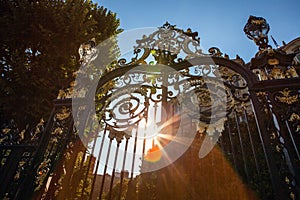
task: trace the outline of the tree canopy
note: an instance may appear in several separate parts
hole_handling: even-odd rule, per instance
[[[111,36],[120,32],[119,25],[119,19],[116,18],[116,14],[88,0],[55,0],[39,1],[17,0],[0,0],[0,22],[1,26],[0,37],[0,72],[1,76],[0,81],[0,122],[2,125],[13,119],[20,128],[24,128],[27,124],[31,126],[37,123],[40,118],[48,118],[52,107],[52,100],[56,98],[59,90],[67,87],[73,78],[73,73],[80,68],[78,51],[79,45],[95,37],[97,42],[103,41]]]

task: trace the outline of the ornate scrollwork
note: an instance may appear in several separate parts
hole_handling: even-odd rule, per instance
[[[114,127],[109,127],[108,130],[109,128],[109,133],[108,137],[112,140],[112,139],[116,139],[117,143],[120,143],[124,138],[129,139],[131,136],[131,132],[129,131],[123,132],[125,131],[118,131],[113,128]]]
[[[48,175],[49,171],[50,171],[51,161],[50,159],[46,158],[39,166],[36,172],[36,178],[35,182],[36,186],[35,191],[36,191],[40,190],[43,185],[45,180]]]
[[[261,69],[256,69],[252,71],[257,75],[259,80],[269,80],[280,79],[295,78],[299,77],[295,67],[291,66],[286,66],[286,67],[275,65],[271,67],[265,66],[265,68]]]
[[[294,131],[299,132],[300,132],[300,116],[298,114],[294,113],[292,113],[289,119],[289,121],[293,123],[294,125],[295,127],[296,125],[296,130]]]
[[[286,88],[284,90],[279,92],[280,93],[275,96],[275,100],[276,100],[282,103],[289,104],[289,105],[298,102],[298,94],[293,95],[292,93],[293,93],[292,91]]]
[[[117,128],[117,129],[129,127],[137,123],[146,115],[147,109],[148,100],[141,90],[139,91],[135,90],[130,94],[128,94],[128,90],[124,92],[124,89],[121,89],[121,91],[117,91],[107,100],[106,107],[104,115],[104,120],[109,126]]]
[[[44,126],[45,120],[44,122],[43,117],[38,124],[36,126],[31,132],[31,137],[30,141],[33,142],[37,142],[39,139],[41,135],[44,131]]]
[[[35,191],[39,190],[44,186],[45,182],[53,168],[52,168],[59,157],[59,156],[64,155],[63,153],[59,154],[57,150],[62,151],[63,149],[61,144],[61,140],[62,141],[67,139],[67,133],[69,133],[71,126],[70,126],[72,114],[71,116],[71,109],[67,106],[58,106],[55,110],[53,115],[52,124],[49,134],[50,134],[49,142],[45,148],[45,151],[42,160],[36,170],[35,181]],[[75,137],[76,137],[76,132],[77,131],[73,130],[73,134],[68,136],[69,141]],[[71,145],[68,143],[66,146]],[[40,127],[37,131],[40,131]]]
[[[193,67],[193,71],[192,69],[186,70],[184,70],[183,75],[191,77],[195,77],[196,76],[200,81],[199,76],[205,78],[201,80],[207,83],[205,84],[211,84],[213,85],[217,83],[212,81],[215,80],[220,79],[215,77],[219,77],[223,79],[222,80],[219,84],[224,84],[227,89],[234,99],[241,102],[245,102],[249,100],[249,96],[248,87],[246,80],[239,74],[231,70],[224,66],[214,65],[200,65]]]
[[[18,165],[14,176],[14,180],[17,181],[23,176],[24,171],[27,166],[30,166],[31,162],[31,153],[27,152],[24,152],[22,156],[22,158],[18,163]]]
[[[108,126],[115,128],[118,131],[123,131],[125,128],[135,126],[142,118],[147,117],[148,108],[150,101],[158,103],[164,100],[162,98],[163,89],[165,93],[165,101],[171,101],[181,95],[187,98],[192,98],[189,94],[192,90],[196,95],[197,99],[192,100],[185,99],[186,102],[190,102],[189,106],[192,114],[196,107],[200,107],[201,121],[208,123],[217,123],[218,120],[211,121],[211,107],[215,99],[226,99],[226,103],[222,104],[214,104],[222,107],[228,115],[233,109],[238,104],[249,102],[249,96],[248,87],[246,82],[241,75],[231,70],[224,66],[216,65],[195,65],[181,70],[177,73],[160,73],[159,69],[155,70],[155,66],[149,66],[148,71],[136,70],[119,77],[114,80],[115,85],[102,100],[104,113],[102,118]],[[195,116],[200,114],[195,113]],[[225,88],[224,92],[222,88]]]
[[[212,47],[210,48],[209,48],[208,52],[213,56],[220,57],[224,54],[220,51],[220,49],[216,47]]]
[[[41,134],[44,130],[44,121],[42,118],[39,123],[34,127],[30,130],[27,125],[26,128],[21,131],[18,129],[14,121],[15,120],[12,120],[8,123],[4,125],[4,126],[0,131],[0,145],[5,145],[22,144],[24,143],[29,144],[33,144],[37,142],[38,141]]]
[[[0,144],[3,145],[8,145],[19,144],[23,142],[24,138],[24,134],[26,131],[25,129],[21,131],[18,129],[14,121],[15,120],[10,120],[10,122],[4,125],[4,126],[0,131]]]
[[[67,119],[70,115],[71,113],[70,109],[64,106],[64,107],[61,108],[60,112],[59,112],[55,115],[55,119],[59,120],[60,121]]]
[[[144,35],[141,39],[136,41],[137,45],[134,48],[135,59],[134,57],[128,65],[126,59],[121,59],[116,63],[120,66],[130,65],[135,64],[145,64],[147,63],[146,59],[151,55],[152,55],[157,64],[163,64],[167,65],[175,63],[176,58],[178,63],[184,59],[188,59],[193,57],[202,56],[204,55],[200,47],[200,39],[197,32],[194,32],[190,29],[184,30],[176,28],[177,27],[166,22],[163,26],[159,27],[157,31],[154,32],[148,36]],[[184,58],[178,55],[185,55]]]
[[[225,128],[224,125],[224,124],[227,119],[225,118],[221,118],[217,120],[216,121],[216,122],[210,124],[202,122],[201,120],[198,125],[198,130],[201,134],[206,133],[210,136],[216,135],[214,134],[216,133],[221,134]]]

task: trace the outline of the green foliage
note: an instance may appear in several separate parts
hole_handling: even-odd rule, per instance
[[[80,68],[78,51],[79,45],[93,38],[98,42],[102,41],[120,32],[119,25],[119,21],[116,17],[116,14],[88,0],[57,0],[39,1],[17,0],[0,0],[0,22],[1,26],[0,39],[0,106],[0,124],[5,123],[5,120],[14,119],[20,128],[24,127],[27,123],[31,126],[38,122],[41,117],[47,118],[50,113],[52,106],[52,100],[56,98],[59,89],[67,88],[73,77],[73,73]]]

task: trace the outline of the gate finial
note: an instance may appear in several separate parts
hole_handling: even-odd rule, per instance
[[[167,22],[159,28],[148,36],[144,35],[142,39],[136,40],[137,46],[134,47],[135,49],[136,58],[134,60],[135,63],[146,63],[147,56],[153,55],[154,58],[157,64],[166,64],[166,65],[177,62],[175,60],[176,58],[179,62],[181,60],[203,55],[202,51],[200,48],[200,39],[197,32],[194,32],[189,28],[185,31],[176,27],[176,25],[172,25],[168,22]],[[141,52],[144,54],[141,56],[137,56]],[[140,59],[137,58],[140,57]]]
[[[268,33],[270,29],[269,25],[266,20],[262,17],[258,17],[254,16],[251,15],[248,20],[244,28],[244,31],[248,38],[254,41],[259,48],[261,50],[265,49],[271,46],[268,45]]]

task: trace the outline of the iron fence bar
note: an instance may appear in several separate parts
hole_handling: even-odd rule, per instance
[[[235,158],[236,153],[234,147],[234,145],[232,139],[232,134],[230,126],[230,123],[228,119],[227,124],[227,126],[229,138],[231,147],[231,151],[234,163],[234,168],[237,172],[237,165],[236,156]]]
[[[300,160],[300,157],[298,149],[293,136],[290,129],[289,125],[286,119],[284,119],[280,120],[280,117],[278,112],[274,111],[273,107],[270,107],[270,111],[273,113],[276,118],[277,124],[278,122],[279,128],[281,130],[277,130],[281,133],[280,134],[284,139],[284,143],[287,143],[287,145],[285,145],[287,149],[291,154],[291,152],[295,152],[297,159]],[[269,99],[271,99],[271,104],[275,106],[274,97],[273,97]],[[294,151],[293,150],[294,147]]]
[[[55,172],[58,167],[57,167],[60,161],[62,162],[63,158],[63,153],[66,147],[67,141],[70,139],[67,137],[73,133],[73,128],[72,128],[74,125],[73,119],[70,117],[68,124],[69,125],[67,130],[62,137],[63,137],[63,141],[60,143],[56,145],[55,153],[53,155],[53,153],[51,154],[49,153],[50,160],[52,161],[51,165],[51,169],[50,172]],[[48,173],[48,174],[44,181],[49,179],[50,173]],[[47,185],[44,184],[42,188],[43,188]],[[45,194],[48,196],[49,196],[49,193]],[[59,157],[56,156],[59,155]],[[50,152],[53,150],[49,151]],[[42,191],[41,189],[40,191]],[[61,164],[62,166],[62,163]]]
[[[286,199],[286,197],[282,191],[282,186],[281,181],[279,177],[277,169],[273,155],[270,138],[267,134],[268,133],[266,129],[265,125],[262,120],[264,120],[259,116],[263,116],[262,110],[260,108],[258,104],[259,101],[257,96],[256,95],[253,91],[250,91],[251,100],[251,104],[253,107],[254,114],[256,123],[258,128],[259,137],[261,141],[265,159],[269,172],[269,176],[272,184],[274,195],[273,194],[274,199],[279,200]]]
[[[297,159],[300,160],[300,156],[297,146],[295,142],[295,140],[293,136],[289,125],[287,121],[288,120],[285,120],[285,124],[287,128],[289,135],[291,139],[292,145],[294,148],[296,155]]]
[[[237,112],[235,109],[234,114],[235,120],[237,128],[238,135],[239,139],[239,143],[240,143],[241,150],[243,161],[244,168],[246,176],[246,180],[247,182],[249,181],[249,177],[247,165],[245,154],[244,146],[243,145],[241,132],[239,124],[238,115],[237,117]]]
[[[25,187],[23,186],[27,187],[23,184],[25,183],[25,178],[24,178],[15,192],[15,196],[16,198],[14,199],[18,198],[21,191],[20,187],[21,188]],[[34,153],[34,151],[31,151],[30,154],[31,155],[23,156],[24,154],[24,152],[29,152],[24,150],[23,155],[22,153],[22,157],[28,157],[30,159],[30,157],[33,158],[32,156]],[[28,170],[32,165],[32,162],[30,166],[29,164],[27,167]],[[25,171],[26,170],[23,170],[23,174]],[[28,161],[30,162],[30,160]]]
[[[129,138],[126,138],[125,149],[123,159],[121,174],[120,185],[118,198],[119,200],[121,199],[122,191],[123,182],[124,176],[125,165],[127,156],[127,151]]]
[[[147,104],[146,115],[148,117],[145,117],[145,121],[144,132],[144,137],[143,141],[142,154],[141,160],[143,163],[145,155],[146,141],[147,128],[148,120],[149,104]],[[155,119],[156,115],[156,109],[155,112],[154,117]],[[156,121],[154,118],[154,123]]]
[[[86,116],[82,122],[81,120],[78,126],[78,130],[79,138],[81,139],[83,147],[85,145],[89,138],[84,136],[85,127],[87,126],[88,120],[89,118],[90,120],[89,112],[90,114],[90,105],[82,103],[83,102],[86,100],[83,98],[78,98],[76,99],[72,99],[72,104],[73,110],[75,105],[77,106],[76,109],[75,113],[77,113],[80,107],[81,106],[85,106],[84,113],[85,117]],[[70,174],[70,178],[68,181],[68,185],[69,185],[68,189],[71,189],[70,194],[72,199],[73,198],[75,197],[73,196],[76,192],[77,187],[81,187],[80,186],[78,182],[77,185],[72,184],[73,175],[74,167],[69,170],[73,170],[68,174]],[[87,152],[87,150],[85,146],[84,149],[82,157],[80,164],[79,171],[82,171],[85,160],[85,159]],[[88,174],[88,169],[84,176],[83,185],[80,195],[82,197],[83,194],[85,190],[84,190],[86,182],[86,174]],[[93,124],[92,122],[89,127],[89,132],[91,131]],[[80,137],[80,133],[82,133],[83,137],[84,138]],[[77,155],[74,161],[75,163],[77,159]],[[69,193],[65,192],[64,194],[64,196]],[[67,101],[67,103],[71,103],[70,101]]]
[[[6,168],[7,169],[3,174],[2,180],[4,184],[0,187],[0,197],[4,196],[9,186],[10,181],[13,180],[14,175],[17,168],[17,165],[22,156],[21,155],[22,149],[17,149],[16,151],[12,151],[10,155],[11,159],[10,157],[8,165]]]
[[[108,163],[110,154],[111,146],[113,140],[114,139],[110,138],[109,146],[107,152],[106,160],[104,169],[102,181],[101,188],[99,196],[99,199],[103,198],[102,197],[104,187],[105,181],[105,179],[107,168]]]
[[[59,160],[63,154],[62,153],[65,149],[68,139],[69,140],[68,136],[73,133],[72,129],[73,125],[74,125],[73,120],[74,119],[70,118],[69,123],[68,129],[67,130],[65,134],[64,132],[63,141],[57,145],[56,146],[55,152],[53,155],[53,153],[49,156],[52,156],[57,157],[55,156],[60,155],[60,158],[53,159],[58,161],[59,161]],[[56,161],[53,166],[55,168]]]
[[[107,129],[107,125],[105,125],[105,127],[103,131],[103,134],[99,152],[97,161],[94,174],[92,185],[91,191],[90,195],[89,200],[92,200],[93,195],[94,191],[94,188],[97,177],[98,167],[99,169],[100,160],[104,144],[104,142],[106,134]]]
[[[116,164],[117,162],[119,150],[120,142],[117,142],[117,149],[115,155],[113,168],[111,180],[110,185],[108,197],[108,200],[112,199],[111,198],[112,189],[114,181],[115,175]]]
[[[134,144],[133,157],[131,171],[131,177],[130,177],[132,181],[133,177],[134,167],[136,154],[137,144],[138,133],[138,129],[137,127],[136,132]],[[139,124],[139,122],[137,125],[138,128]]]
[[[44,130],[44,132],[41,136],[40,140],[38,144],[37,150],[33,160],[32,163],[33,168],[29,170],[28,168],[28,176],[27,176],[25,181],[24,182],[24,186],[25,184],[27,188],[26,190],[20,189],[23,191],[24,191],[22,195],[25,199],[29,199],[33,196],[34,190],[34,186],[35,186],[34,182],[35,178],[35,174],[37,170],[39,165],[42,161],[43,157],[42,158],[42,153],[45,152],[48,143],[51,136],[51,132],[50,134],[49,130],[53,129],[49,127],[51,126],[52,128],[54,124],[54,116],[56,109],[57,109],[55,105],[54,105]]]
[[[94,139],[91,153],[90,154],[90,158],[89,158],[86,172],[84,176],[84,180],[82,189],[81,193],[81,197],[83,196],[85,189],[85,188],[87,181],[90,170],[89,171],[92,161],[92,156],[93,156],[96,145],[97,139],[98,131],[100,127],[100,125],[99,125],[96,131],[96,133],[95,133],[91,136],[95,138]],[[90,134],[93,127],[94,124],[93,121],[92,121],[89,128],[89,132]],[[88,141],[86,141],[88,144],[89,137],[88,135],[85,139]],[[87,147],[86,148],[85,155],[88,150]],[[82,159],[83,161],[85,160],[83,159]]]
[[[3,182],[4,181],[1,181],[3,178],[3,176],[7,173],[2,172],[6,170],[4,169],[7,169],[7,167],[4,167],[7,165],[5,164],[9,162],[8,156],[9,157],[11,150],[12,149],[3,149],[2,151],[1,149],[1,152],[0,156],[1,154],[0,160],[1,164],[0,171],[0,181]],[[7,155],[5,154],[10,153]],[[5,161],[2,160],[6,159],[5,160]]]
[[[61,193],[60,193],[58,198],[63,199],[65,199],[68,194],[70,198],[74,198],[75,190],[76,192],[76,186],[74,189],[74,184],[72,185],[73,180],[74,176],[74,167],[78,157],[78,153],[82,151],[80,143],[76,145],[77,141],[71,141],[75,143],[76,147],[76,149],[72,148],[72,154],[76,156],[71,156],[70,162],[72,162],[72,164],[68,165],[66,163],[65,170],[65,176],[63,179],[62,186],[66,188],[62,188],[66,191]],[[55,105],[66,106],[72,106],[72,114],[77,113],[80,106],[85,99],[83,98],[75,98],[77,99],[71,98],[68,98],[64,99],[55,99],[54,101]],[[72,136],[71,134],[75,134],[76,132],[74,125],[74,121],[72,121],[73,126],[72,124],[73,129],[72,131],[69,135],[69,137],[73,137]],[[82,160],[84,160],[85,155],[86,151],[84,151]],[[84,141],[80,140],[82,141],[82,145],[84,145]]]
[[[281,131],[280,130],[281,137],[285,138],[284,139],[284,143],[288,143],[283,147],[287,150],[284,153],[285,160],[288,167],[288,169],[292,175],[293,175],[296,180],[297,184],[300,183],[300,177],[299,164],[297,169],[297,160],[298,162],[299,163],[299,153],[297,150],[297,145],[296,145],[294,140],[293,139],[292,133],[288,132],[290,131],[288,126],[289,125],[285,126],[286,124],[282,122],[279,122],[279,124]],[[300,194],[300,190],[298,193]],[[275,115],[277,118],[276,114]],[[294,152],[293,150],[294,148]]]
[[[66,174],[63,180],[62,185],[63,187],[65,186],[69,186],[62,189],[65,189],[66,191],[67,192],[60,193],[58,198],[60,199],[64,199],[66,198],[65,195],[69,193],[72,198],[74,190],[72,187],[74,187],[71,184],[73,180],[74,168],[75,164],[76,166],[77,157],[80,151],[80,147],[78,144],[78,148],[74,149],[74,148],[72,149],[73,155],[77,155],[75,156],[71,156],[70,162],[69,163],[71,164],[66,164],[65,169],[66,167]],[[68,170],[69,169],[71,170]]]
[[[288,152],[284,154],[286,160],[286,164],[289,166],[289,170],[293,175],[298,183],[300,183],[300,174],[299,172],[297,173],[296,174],[295,169],[297,169],[297,165],[295,161],[297,158],[299,161],[299,153],[297,150],[297,145],[296,145],[292,135],[289,131],[288,123],[286,126],[286,122],[284,122],[281,120],[278,112],[274,111],[273,106],[274,105],[276,105],[274,97],[268,92],[269,98],[271,105],[269,105],[269,109],[271,112],[275,117],[276,121],[278,124],[280,130],[276,130],[279,131],[281,137],[284,138],[284,143],[286,143],[284,146],[284,147],[287,151]],[[293,156],[293,158],[292,159],[289,157]],[[293,152],[293,147],[295,148]],[[297,155],[292,155],[295,154]]]
[[[243,110],[246,121],[246,125],[249,138],[252,152],[253,154],[255,164],[258,175],[259,178],[260,176],[260,171],[256,155],[256,153],[253,142],[252,136],[250,132],[249,122],[248,115],[245,109]]]

